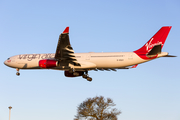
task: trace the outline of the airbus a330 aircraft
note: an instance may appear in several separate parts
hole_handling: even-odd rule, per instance
[[[3,63],[6,65],[13,68],[16,68],[17,72],[16,75],[20,76],[19,70],[22,69],[44,69],[63,70],[66,77],[74,77],[81,76],[89,81],[92,81],[92,78],[88,76],[88,71],[93,70],[97,71],[98,70],[116,71],[118,69],[124,69],[135,68],[138,64],[150,61],[151,60],[161,57],[176,57],[170,55],[169,56],[167,52],[161,52],[161,50],[163,46],[171,28],[171,26],[164,26],[143,46],[139,49],[132,52],[125,52],[93,53],[74,53],[74,51],[70,43],[69,38],[69,27],[65,27],[67,28],[60,34],[55,54],[52,53],[48,54],[22,54],[10,57]]]

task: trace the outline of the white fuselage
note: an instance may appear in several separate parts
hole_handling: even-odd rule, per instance
[[[49,68],[52,69],[65,70],[70,68],[79,69],[77,70],[87,69],[91,70],[92,69],[99,69],[105,68],[103,69],[114,68],[121,68],[138,64],[148,61],[150,60],[145,60],[139,57],[136,53],[132,52],[123,52],[101,53],[95,53],[91,52],[93,53],[77,53],[75,54],[77,61],[82,65],[80,66],[76,66],[69,64],[68,67],[66,66],[61,65],[53,68]],[[45,59],[54,59],[55,54],[20,54],[22,55],[18,55],[11,57],[3,63],[10,67],[21,69],[43,69],[39,67],[39,61]],[[165,56],[169,53],[165,52],[163,52],[157,56],[157,58],[160,57]]]
[[[140,48],[132,52],[122,52],[96,53],[92,52],[88,53],[75,53],[70,43],[69,36],[69,27],[66,27],[64,31],[60,34],[55,54],[23,54],[14,56],[7,59],[4,63],[6,65],[13,68],[16,68],[17,72],[16,75],[20,76],[19,70],[22,69],[46,69],[63,70],[66,77],[74,77],[81,76],[89,81],[93,81],[91,77],[89,77],[88,71],[93,70],[109,70],[116,71],[116,69],[123,69],[136,68],[138,64],[146,62],[160,57],[167,56],[168,56],[168,52],[161,52],[162,47],[163,47],[167,37],[171,28],[171,26],[164,26],[143,46]]]

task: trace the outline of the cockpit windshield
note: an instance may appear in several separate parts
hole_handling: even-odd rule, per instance
[[[10,60],[10,58],[6,59],[9,60]]]

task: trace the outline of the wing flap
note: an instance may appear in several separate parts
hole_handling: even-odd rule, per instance
[[[96,68],[92,70],[99,71],[97,70],[104,71],[117,71],[117,69],[130,69],[135,68],[139,65],[138,64],[131,66],[127,67],[113,68]]]

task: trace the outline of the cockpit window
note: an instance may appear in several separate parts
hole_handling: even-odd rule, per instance
[[[9,60],[10,60],[10,58],[6,59]]]

